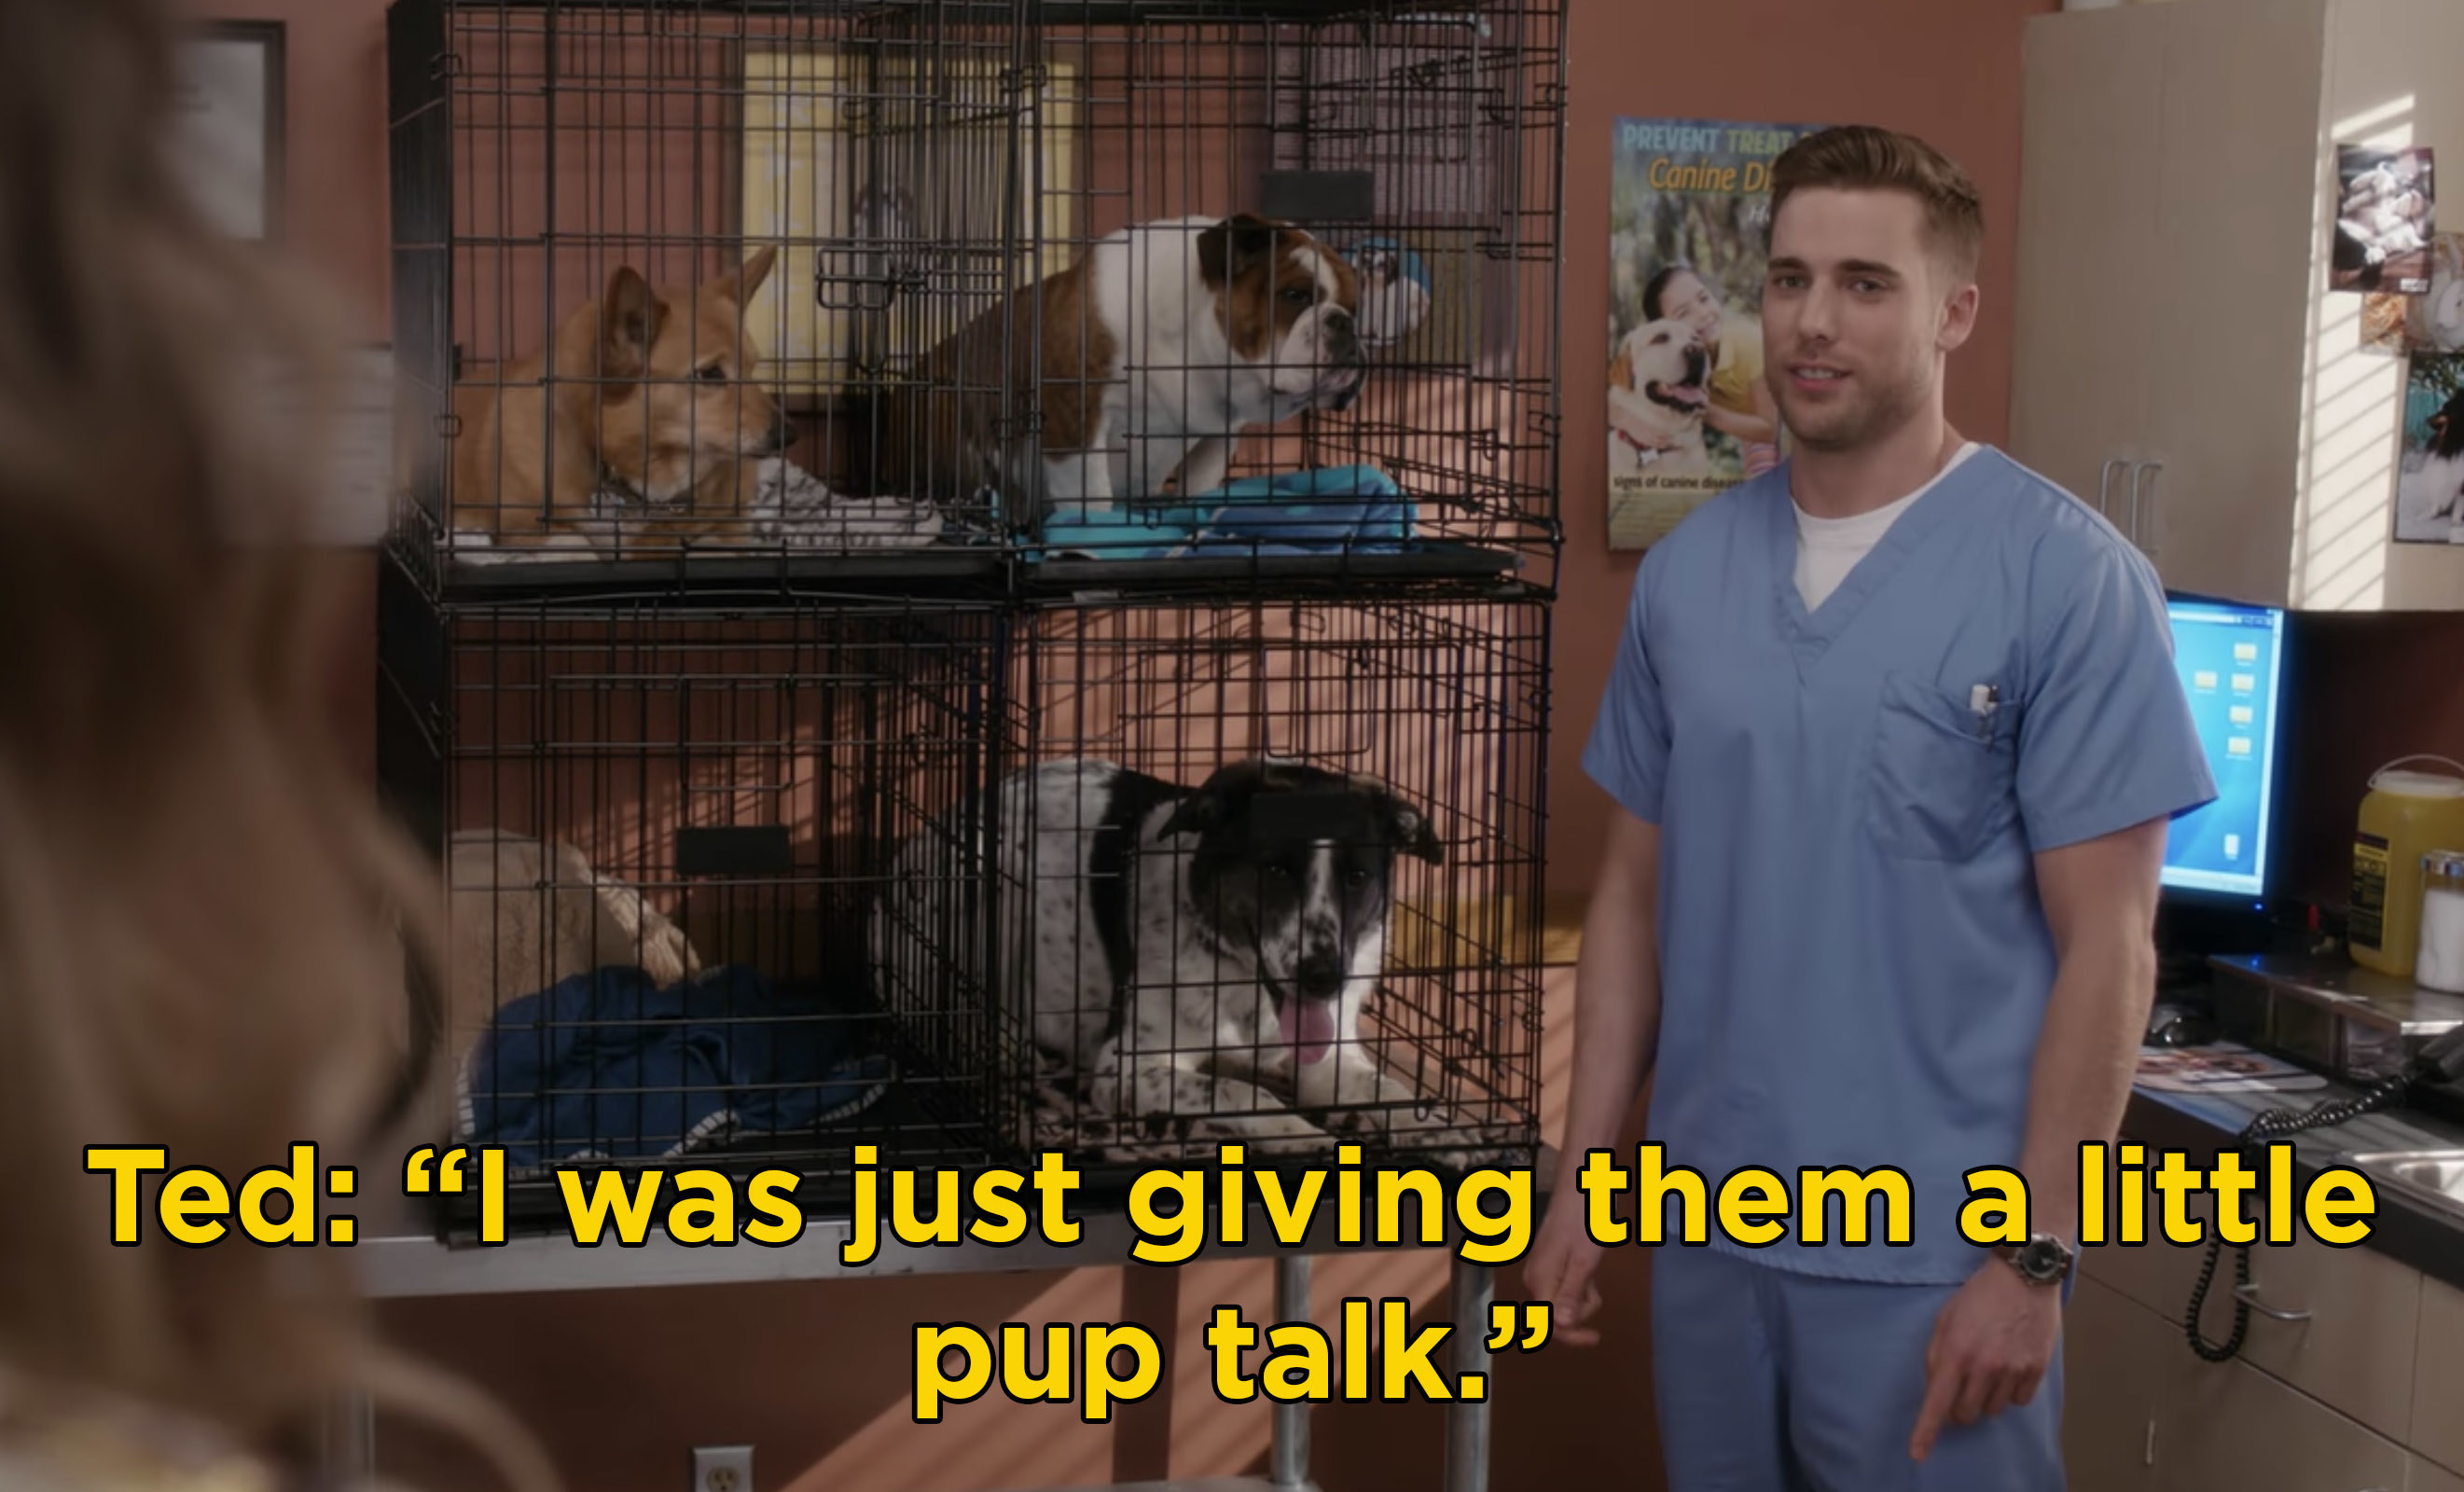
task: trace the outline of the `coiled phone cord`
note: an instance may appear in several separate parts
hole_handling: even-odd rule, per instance
[[[2410,1068],[2386,1078],[2357,1096],[2324,1102],[2306,1110],[2269,1109],[2256,1117],[2231,1142],[2233,1146],[2288,1136],[2307,1130],[2337,1125],[2387,1107],[2404,1098],[2416,1074]],[[2222,1347],[2210,1345],[2199,1329],[2203,1307],[2225,1244],[2220,1230],[2211,1229],[2205,1259],[2183,1323],[2191,1349],[2208,1362],[2223,1362],[2237,1354],[2247,1328],[2251,1307],[2245,1294],[2250,1276],[2249,1244],[2235,1244],[2235,1304],[2233,1329]]]

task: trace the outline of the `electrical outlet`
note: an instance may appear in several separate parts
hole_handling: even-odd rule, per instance
[[[696,1447],[693,1450],[693,1479],[692,1492],[754,1492],[752,1471],[753,1447],[749,1445]]]

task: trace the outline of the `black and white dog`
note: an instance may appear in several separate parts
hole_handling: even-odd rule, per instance
[[[1383,1134],[1415,1147],[1463,1149],[1463,1163],[1477,1165],[1496,1152],[1480,1135],[1455,1128],[1437,1102],[1376,1063],[1358,1031],[1363,1001],[1375,989],[1384,959],[1397,856],[1442,864],[1444,851],[1425,813],[1376,779],[1283,761],[1238,761],[1193,789],[1098,759],[1047,761],[1010,778],[1000,794],[999,885],[1027,905],[999,911],[1003,998],[1023,1017],[1042,1056],[1072,1076],[1083,1099],[1131,1135],[1157,1140],[1221,1139],[1274,1152],[1326,1145],[1331,1133]],[[923,899],[943,880],[951,836],[927,833],[911,842],[876,912],[872,936],[877,976],[893,984],[901,957],[909,970],[954,957],[919,949],[918,933],[934,925]]]

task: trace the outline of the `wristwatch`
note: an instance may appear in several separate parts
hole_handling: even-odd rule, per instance
[[[2043,1286],[2057,1284],[2066,1277],[2076,1258],[2076,1251],[2057,1238],[2049,1234],[2034,1234],[2023,1246],[2002,1245],[1997,1249],[2028,1284]]]

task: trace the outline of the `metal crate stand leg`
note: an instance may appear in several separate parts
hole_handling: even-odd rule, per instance
[[[1317,1492],[1309,1475],[1309,1404],[1304,1400],[1277,1403],[1272,1411],[1270,1480],[1275,1492]],[[1282,1325],[1311,1321],[1310,1257],[1294,1251],[1277,1257],[1275,1316]]]
[[[1448,1408],[1448,1431],[1444,1483],[1446,1492],[1485,1492],[1488,1483],[1489,1395],[1495,1392],[1486,1342],[1493,1282],[1490,1268],[1458,1256],[1452,1263],[1452,1321],[1456,1324],[1453,1341],[1457,1382],[1466,1373],[1482,1373],[1485,1391],[1480,1399],[1459,1399]]]

